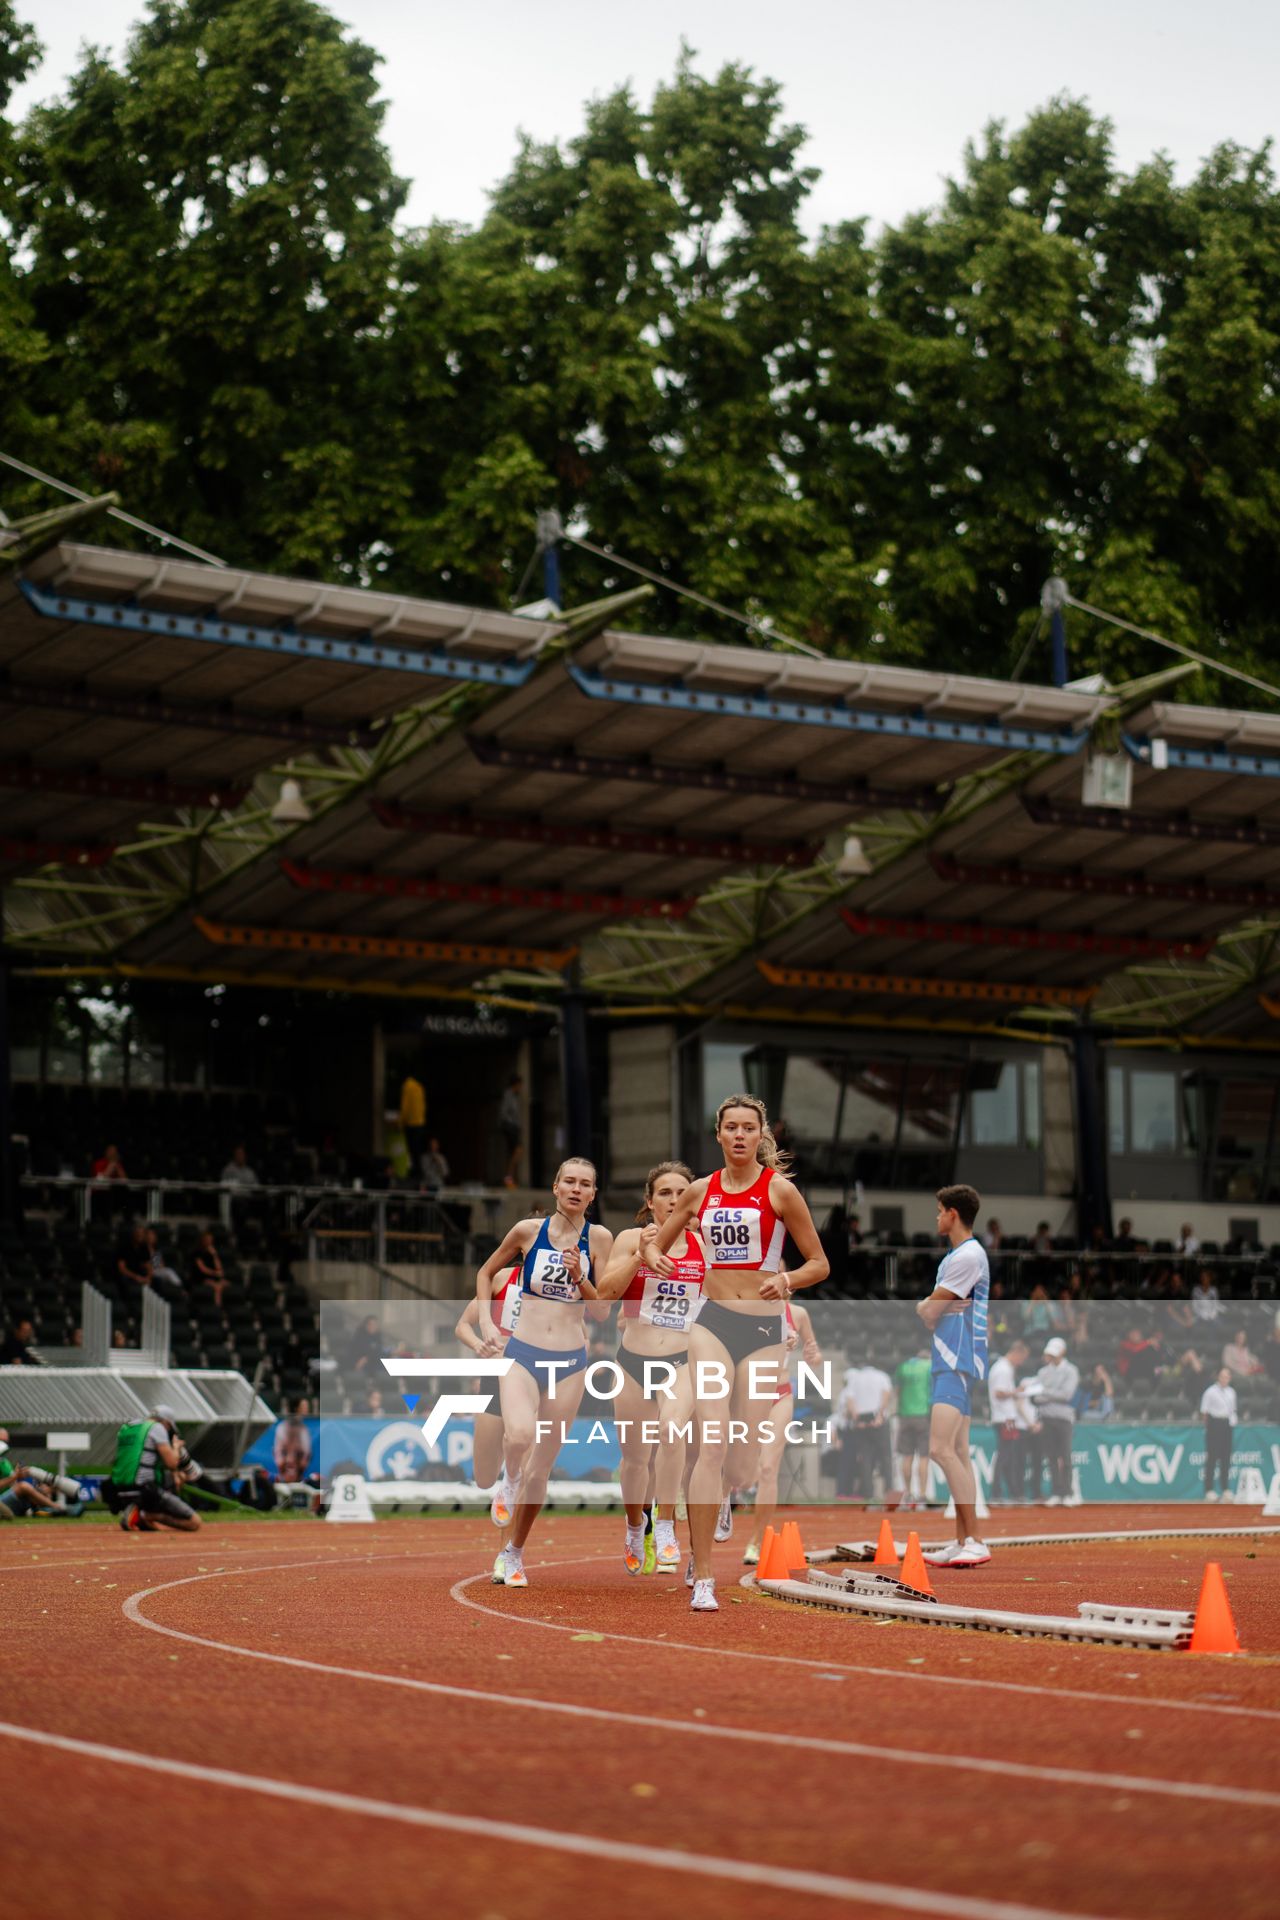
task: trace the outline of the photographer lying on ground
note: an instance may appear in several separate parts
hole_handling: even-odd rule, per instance
[[[64,1512],[55,1496],[60,1491],[70,1488],[74,1499],[80,1499],[79,1483],[63,1480],[43,1470],[21,1466],[9,1453],[9,1435],[6,1429],[0,1427],[0,1520],[17,1518],[32,1512]]]

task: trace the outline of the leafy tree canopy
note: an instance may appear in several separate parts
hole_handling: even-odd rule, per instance
[[[9,129],[3,104],[35,55],[31,34],[0,1],[0,444],[90,487],[117,486],[132,508],[237,561],[506,604],[529,559],[535,509],[550,504],[594,541],[832,652],[1006,675],[1031,642],[1029,673],[1043,678],[1048,648],[1034,637],[1041,581],[1060,571],[1077,595],[1242,667],[1266,673],[1267,624],[1280,587],[1280,201],[1270,155],[1222,145],[1184,185],[1162,155],[1128,175],[1116,167],[1109,125],[1077,100],[1054,99],[1015,131],[993,124],[967,150],[939,205],[874,236],[857,217],[808,238],[802,217],[814,176],[776,85],[735,64],[709,76],[689,51],[647,104],[624,88],[590,102],[580,134],[562,146],[523,141],[480,226],[398,227],[404,192],[382,144],[375,56],[314,0],[152,0],[118,68],[90,51],[61,99]],[[1073,619],[1073,666],[1121,675],[1162,664],[1148,643]],[[567,579],[577,600],[623,582],[605,563],[573,553]],[[667,593],[645,619],[676,632],[706,631],[706,617]],[[1240,685],[1202,674],[1186,691],[1240,703]]]

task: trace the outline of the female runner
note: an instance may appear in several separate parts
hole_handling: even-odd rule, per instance
[[[518,1321],[521,1296],[519,1286],[521,1264],[516,1262],[493,1295],[491,1311],[498,1339],[496,1346],[490,1346],[479,1335],[479,1297],[470,1301],[456,1325],[455,1332],[460,1342],[477,1356],[487,1358],[503,1351]],[[489,1487],[498,1481],[503,1462],[503,1424],[500,1412],[486,1411],[473,1417],[473,1480],[478,1487]],[[499,1504],[500,1487],[496,1487],[490,1515],[504,1530],[504,1537],[494,1563],[492,1578],[493,1584],[502,1584],[505,1576],[506,1529],[511,1525],[510,1509]]]
[[[557,1206],[550,1217],[518,1221],[477,1273],[478,1331],[490,1354],[500,1351],[516,1363],[500,1380],[500,1400],[504,1437],[502,1478],[491,1512],[496,1524],[503,1525],[502,1512],[514,1510],[514,1526],[505,1553],[504,1585],[527,1587],[522,1551],[543,1502],[550,1468],[562,1446],[561,1431],[575,1419],[583,1391],[587,1352],[583,1327],[584,1303],[598,1299],[596,1277],[603,1274],[612,1244],[612,1234],[584,1218],[596,1191],[596,1173],[591,1161],[575,1156],[562,1163],[552,1187]],[[503,1350],[492,1315],[494,1277],[519,1258],[519,1333],[509,1335]],[[547,1431],[538,1437],[538,1423],[546,1423]]]
[[[724,1169],[694,1183],[684,1193],[655,1237],[658,1251],[668,1252],[696,1220],[712,1260],[704,1282],[705,1302],[690,1334],[689,1360],[694,1376],[699,1455],[690,1483],[689,1510],[694,1566],[692,1608],[718,1611],[710,1554],[723,1484],[748,1484],[755,1478],[760,1442],[755,1416],[761,1395],[751,1396],[751,1370],[780,1386],[785,1350],[784,1302],[798,1289],[819,1284],[830,1270],[806,1203],[784,1173],[762,1101],[744,1093],[722,1101],[716,1116],[716,1137],[724,1156]],[[783,1245],[788,1232],[805,1259],[790,1275],[782,1267]],[[746,1423],[749,1439],[729,1455],[729,1422]],[[716,1383],[714,1362],[724,1369],[730,1388],[727,1399],[709,1397]]]
[[[658,1426],[654,1496],[655,1565],[659,1571],[676,1572],[680,1563],[673,1519],[684,1470],[686,1446],[678,1430],[689,1425],[693,1411],[693,1392],[687,1365],[689,1332],[702,1306],[707,1252],[696,1232],[686,1231],[683,1244],[670,1255],[655,1252],[656,1233],[693,1181],[690,1168],[670,1160],[649,1170],[637,1225],[617,1237],[600,1289],[601,1299],[622,1298],[622,1336],[616,1359],[625,1377],[613,1404],[621,1451],[620,1479],[626,1514],[624,1564],[629,1575],[643,1571],[645,1550],[645,1505],[654,1443],[643,1436],[644,1425]],[[645,1361],[651,1362],[652,1391],[645,1393]],[[658,1361],[676,1369],[674,1384]]]
[[[743,1565],[758,1565],[764,1531],[773,1521],[777,1505],[779,1471],[786,1443],[786,1424],[795,1415],[795,1380],[789,1373],[770,1409],[769,1416],[774,1426],[774,1435],[763,1443],[760,1453],[753,1516],[753,1530],[743,1555]],[[787,1351],[789,1365],[798,1347],[800,1356],[812,1367],[820,1366],[823,1356],[814,1334],[808,1308],[788,1302],[786,1312],[789,1328]]]

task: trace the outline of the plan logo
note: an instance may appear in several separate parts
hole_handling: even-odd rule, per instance
[[[401,1379],[416,1378],[472,1379],[477,1377],[499,1379],[516,1364],[512,1358],[474,1356],[469,1358],[411,1359],[383,1358],[382,1364],[389,1374]],[[458,1393],[444,1392],[438,1396],[422,1426],[423,1436],[429,1447],[435,1444],[447,1423],[454,1416],[489,1411],[494,1397],[493,1393]],[[417,1396],[405,1396],[407,1404],[412,1412],[418,1403]]]

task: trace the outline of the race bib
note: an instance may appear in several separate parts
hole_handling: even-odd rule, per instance
[[[496,1323],[499,1331],[508,1335],[514,1331],[519,1317],[521,1300],[521,1294],[518,1284],[510,1284],[501,1298],[499,1315]]]
[[[701,1231],[709,1246],[713,1263],[720,1266],[760,1267],[762,1260],[761,1216],[758,1208],[723,1205],[705,1210],[701,1219]]]
[[[691,1326],[699,1314],[704,1298],[700,1280],[685,1280],[674,1274],[666,1278],[650,1273],[646,1277],[638,1315],[641,1321],[672,1332],[683,1332]]]
[[[570,1277],[565,1268],[563,1251],[552,1248],[541,1248],[534,1254],[531,1272],[527,1270],[526,1291],[531,1294],[552,1300],[577,1301],[581,1297],[577,1282]]]

